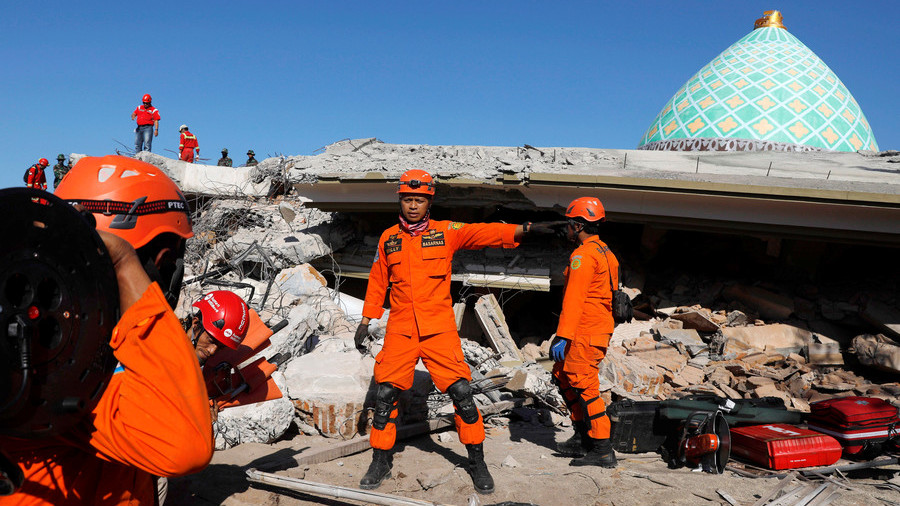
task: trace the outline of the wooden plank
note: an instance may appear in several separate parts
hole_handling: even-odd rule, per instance
[[[515,366],[523,363],[523,359],[517,345],[512,338],[501,307],[493,294],[488,294],[479,298],[474,306],[478,322],[487,336],[492,348],[501,355],[500,362],[506,366]]]

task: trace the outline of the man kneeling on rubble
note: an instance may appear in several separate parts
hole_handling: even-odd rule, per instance
[[[551,343],[550,356],[556,362],[552,371],[569,409],[575,432],[573,437],[557,446],[560,453],[577,457],[569,463],[574,466],[594,465],[609,468],[616,467],[617,461],[610,440],[610,421],[599,393],[599,363],[604,358],[615,324],[612,313],[612,292],[618,285],[618,262],[606,244],[599,240],[599,224],[605,220],[605,211],[599,200],[592,197],[584,197],[573,200],[567,209],[566,216],[569,220],[566,230],[567,238],[577,244],[565,273],[566,282],[562,309],[555,338]]]
[[[359,485],[364,489],[375,489],[391,474],[392,460],[391,451],[396,440],[398,411],[397,406],[400,393],[413,385],[415,363],[422,359],[437,389],[450,395],[455,405],[455,421],[460,440],[467,447],[470,473],[477,493],[493,493],[494,483],[485,463],[483,445],[485,434],[482,416],[474,403],[470,369],[464,359],[452,309],[450,291],[451,265],[454,252],[460,249],[480,249],[486,247],[516,247],[527,232],[552,233],[566,222],[517,225],[497,223],[468,224],[456,222],[431,220],[429,211],[435,191],[435,181],[425,170],[411,169],[402,174],[398,186],[400,209],[399,223],[383,232],[380,238],[371,271],[361,321],[355,336],[356,347],[363,353],[370,319],[382,317],[386,289],[390,283],[390,311],[383,348],[376,358],[374,377],[377,384],[374,419],[370,440],[374,459]]]

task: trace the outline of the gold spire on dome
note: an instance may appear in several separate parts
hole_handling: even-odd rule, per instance
[[[755,21],[754,25],[754,29],[765,27],[773,27],[786,29],[782,22],[782,16],[780,11],[774,10],[765,11],[763,16]]]

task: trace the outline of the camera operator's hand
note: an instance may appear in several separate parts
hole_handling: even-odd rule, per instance
[[[124,313],[132,305],[139,300],[151,283],[150,279],[144,270],[134,248],[125,240],[111,233],[104,231],[97,231],[103,241],[109,254],[115,270],[119,290],[120,304],[120,311]]]

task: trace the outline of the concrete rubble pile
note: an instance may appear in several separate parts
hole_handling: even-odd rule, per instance
[[[184,191],[196,206],[195,235],[189,242],[180,316],[190,315],[190,304],[206,291],[229,288],[244,297],[270,327],[288,321],[260,356],[291,355],[273,377],[286,396],[279,400],[222,411],[216,424],[216,447],[222,449],[246,442],[272,442],[283,436],[292,425],[304,434],[349,439],[368,432],[373,401],[373,358],[380,349],[387,315],[371,324],[377,339],[365,356],[356,351],[352,338],[363,308],[360,300],[328,287],[325,277],[309,264],[360,240],[341,215],[304,207],[302,200],[289,196],[261,199],[277,178],[314,181],[320,168],[348,168],[355,162],[387,166],[400,149],[416,151],[415,147],[391,145],[391,149],[368,154],[364,148],[379,141],[338,143],[317,157],[263,159],[257,171],[245,171],[226,192],[209,190],[215,186],[190,172],[201,166],[209,178],[212,168],[141,154],[193,189]],[[605,401],[665,399],[695,394],[712,394],[732,398],[779,397],[788,408],[809,411],[809,403],[834,396],[863,395],[896,401],[900,393],[897,347],[897,296],[889,290],[868,300],[841,300],[806,286],[803,297],[773,286],[753,286],[730,280],[691,279],[681,275],[647,293],[643,274],[632,272],[625,275],[626,284],[638,279],[638,286],[625,287],[635,301],[638,320],[618,326],[600,370],[601,393]],[[566,407],[550,376],[549,339],[517,342],[506,326],[503,309],[489,293],[480,299],[481,338],[462,340],[465,359],[470,364],[479,405],[485,407],[504,400],[530,398],[546,424],[567,424]],[[419,364],[413,387],[401,396],[401,423],[410,423],[453,413],[450,397],[437,393],[426,370]],[[569,164],[582,161],[564,149],[553,154],[522,148],[462,147],[474,158],[493,159],[499,172],[539,163]],[[440,146],[422,150],[422,165],[448,171],[457,170],[457,161],[441,166]],[[875,326],[882,334],[847,331]],[[516,413],[505,412],[496,417],[495,424]],[[332,274],[340,280],[340,269],[335,262]]]

